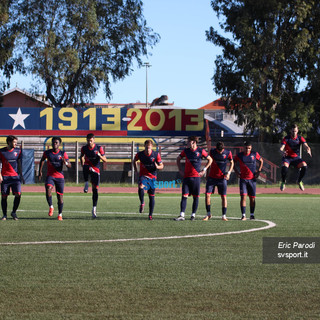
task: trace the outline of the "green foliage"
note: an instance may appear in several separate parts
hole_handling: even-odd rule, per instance
[[[1,92],[3,92],[9,84],[7,80],[13,72],[13,64],[8,62],[12,55],[14,44],[15,34],[14,30],[8,30],[7,25],[6,25],[9,19],[9,7],[12,0],[2,0],[0,3],[0,98],[1,96]],[[1,100],[0,103],[1,106]]]
[[[300,82],[303,78],[308,80],[319,64],[319,40],[320,30],[318,18],[320,10],[320,5],[318,1],[294,0],[247,1],[213,0],[211,4],[218,17],[223,16],[223,20],[220,24],[221,29],[226,32],[226,36],[222,36],[212,27],[206,32],[207,40],[223,48],[223,54],[216,59],[216,69],[213,79],[216,93],[226,97],[226,107],[228,111],[237,114],[239,124],[245,124],[246,132],[251,132],[258,129],[262,137],[276,135],[294,122],[310,132],[312,127],[309,123],[314,111],[312,105],[306,103],[299,89]]]
[[[147,48],[155,45],[160,38],[146,24],[143,14],[142,1],[138,0],[110,0],[106,1],[98,0],[24,0],[14,1],[11,7],[13,20],[9,22],[11,28],[19,29],[20,33],[16,43],[16,56],[24,58],[26,71],[32,73],[41,83],[45,83],[47,98],[57,107],[66,107],[73,103],[87,102],[94,97],[100,85],[103,84],[107,98],[111,96],[110,79],[117,81],[129,75],[134,61],[141,65],[141,56],[147,55]]]

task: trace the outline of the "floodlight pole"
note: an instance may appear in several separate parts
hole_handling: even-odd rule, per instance
[[[147,67],[146,68],[146,108],[148,108],[148,68],[152,66],[147,62],[144,62],[143,66]]]

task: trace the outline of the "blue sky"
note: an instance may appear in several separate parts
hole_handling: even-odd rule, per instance
[[[149,52],[153,55],[143,59],[144,62],[149,62],[151,66],[148,70],[148,101],[150,102],[155,98],[166,94],[169,98],[169,102],[174,102],[175,106],[197,109],[220,97],[215,94],[211,78],[213,77],[215,64],[214,63],[216,56],[221,53],[221,49],[216,47],[210,42],[206,41],[205,31],[211,27],[218,27],[218,20],[210,5],[210,0],[144,0],[144,13],[148,26],[160,35],[161,41]],[[140,102],[145,103],[146,97],[146,67],[138,68],[135,64],[131,75],[124,80],[116,83],[112,83],[111,88],[113,95],[109,102],[105,97],[102,88],[94,100],[97,103],[129,103]],[[11,78],[11,89],[17,85],[20,89],[27,90],[31,88],[31,78],[17,75]]]

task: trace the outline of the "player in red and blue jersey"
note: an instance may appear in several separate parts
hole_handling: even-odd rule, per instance
[[[189,195],[193,195],[193,201],[192,210],[191,221],[195,220],[195,215],[198,207],[200,192],[200,180],[212,162],[212,159],[205,150],[197,146],[198,138],[194,136],[190,136],[188,139],[188,147],[183,150],[177,158],[177,164],[179,171],[180,175],[184,177],[182,185],[182,197],[180,205],[180,215],[173,220],[180,221],[185,221],[185,212],[187,204],[187,199]],[[203,169],[201,169],[201,165],[202,159],[207,159],[207,163]],[[182,168],[181,161],[184,157],[186,159],[184,171]]]
[[[89,133],[86,138],[87,144],[81,148],[80,161],[83,167],[84,175],[88,174],[91,178],[92,190],[92,200],[93,204],[92,213],[92,218],[96,218],[97,216],[98,191],[100,180],[100,160],[107,162],[105,155],[104,149],[100,146],[95,144],[95,137],[93,133]]]
[[[295,123],[291,128],[291,134],[284,137],[281,144],[280,151],[283,156],[282,161],[282,167],[281,171],[282,181],[280,186],[280,190],[284,191],[285,187],[286,179],[289,167],[291,165],[299,169],[299,173],[297,181],[299,187],[303,192],[304,186],[302,180],[306,173],[307,169],[307,165],[305,161],[301,158],[300,153],[300,147],[302,144],[307,153],[312,157],[311,150],[306,141],[302,136],[298,135],[298,127]]]
[[[246,198],[248,194],[250,201],[250,219],[253,220],[254,219],[256,190],[256,179],[259,176],[263,166],[263,160],[259,153],[252,151],[252,144],[249,142],[245,142],[245,151],[237,154],[234,158],[235,165],[234,170],[240,179],[239,183],[241,200],[240,201],[240,205],[242,216],[241,220],[246,220]],[[258,170],[257,169],[257,162],[259,163]]]
[[[149,197],[149,220],[153,219],[152,217],[154,209],[155,203],[155,188],[154,183],[157,178],[157,170],[161,170],[164,166],[162,162],[160,154],[157,152],[152,150],[153,146],[152,140],[146,140],[144,143],[145,150],[137,153],[134,158],[133,163],[135,171],[138,172],[136,163],[140,160],[140,165],[138,185],[138,192],[140,203],[139,212],[142,213],[145,205],[144,200],[144,190],[147,190]]]
[[[11,215],[14,220],[18,220],[16,212],[19,206],[21,198],[21,180],[24,184],[21,167],[21,149],[17,148],[17,144],[18,140],[16,136],[10,135],[6,138],[7,147],[0,149],[0,159],[2,166],[0,175],[1,191],[1,204],[3,215],[2,220],[7,220],[7,198],[10,193],[10,188],[14,196],[13,208]]]
[[[63,171],[63,165],[64,163],[68,168],[72,167],[66,152],[59,149],[62,142],[61,137],[52,137],[52,149],[45,150],[39,164],[39,182],[42,177],[42,171],[45,161],[47,161],[47,174],[45,183],[46,197],[47,202],[49,206],[49,211],[48,215],[51,217],[53,215],[54,209],[52,202],[52,191],[54,186],[55,186],[58,203],[58,220],[62,221],[63,202],[64,184],[65,181]]]
[[[227,182],[233,169],[234,164],[232,155],[230,151],[224,148],[224,143],[220,141],[216,143],[216,148],[210,150],[210,155],[213,160],[210,168],[209,175],[207,179],[206,188],[205,201],[207,216],[202,220],[207,221],[211,218],[211,194],[215,192],[215,188],[216,186],[219,194],[220,194],[222,203],[222,220],[227,221],[226,215],[227,211]],[[229,167],[228,172],[226,169],[229,162]]]

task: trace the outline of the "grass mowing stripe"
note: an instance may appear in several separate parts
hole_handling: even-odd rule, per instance
[[[277,227],[255,232],[196,238],[168,239],[164,241],[139,241],[113,242],[112,246],[104,243],[76,243],[68,245],[54,245],[0,246],[2,272],[0,287],[0,319],[60,320],[65,319],[106,319],[155,320],[260,319],[318,319],[320,295],[319,289],[320,269],[317,264],[262,264],[262,237],[318,237],[320,221],[319,208],[319,197],[299,196],[288,196],[257,197],[256,218],[275,222]],[[27,211],[19,214],[20,221],[13,221],[9,215],[8,220],[0,222],[0,242],[76,241],[81,240],[150,238],[231,232],[264,226],[260,221],[240,221],[239,197],[228,197],[229,202],[227,215],[239,218],[228,222],[221,221],[221,200],[217,195],[212,198],[212,214],[219,217],[206,222],[200,220],[205,214],[204,200],[200,202],[196,221],[173,222],[170,215],[178,216],[180,196],[156,196],[155,219],[148,222],[146,214],[117,214],[113,212],[132,212],[138,209],[139,200],[137,196],[129,197],[115,196],[99,197],[98,211],[108,212],[96,220],[91,220],[92,196],[65,195],[64,221],[60,222],[47,216],[48,209],[44,194],[22,198],[20,208]],[[192,202],[189,198],[187,212],[191,214]],[[13,204],[9,199],[8,208]],[[79,213],[79,209],[88,213]]]

